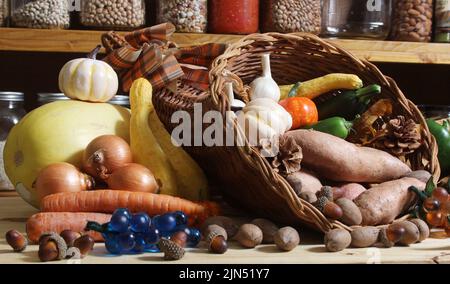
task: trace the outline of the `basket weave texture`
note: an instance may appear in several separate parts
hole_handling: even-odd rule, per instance
[[[248,84],[261,75],[261,54],[271,52],[272,77],[280,85],[292,84],[299,81],[304,81],[331,73],[349,73],[358,75],[363,81],[365,85],[378,84],[382,87],[382,96],[393,100],[395,114],[411,118],[422,126],[421,131],[423,145],[420,149],[406,157],[408,162],[413,170],[424,169],[430,171],[437,182],[440,174],[439,164],[437,158],[437,143],[429,131],[424,118],[416,105],[406,98],[393,79],[383,75],[377,67],[365,60],[361,60],[330,42],[313,35],[301,33],[290,34],[269,33],[265,34],[252,34],[229,46],[223,54],[216,58],[210,70],[210,92],[201,92],[193,88],[180,84],[176,94],[166,89],[157,91],[153,99],[158,115],[169,131],[177,126],[170,121],[174,111],[183,110],[193,115],[194,103],[201,103],[203,111],[216,110],[224,115],[230,108],[224,86],[226,82],[233,82],[235,91],[244,101],[248,101]],[[219,186],[224,197],[234,206],[243,209],[258,217],[266,217],[284,224],[305,224],[324,232],[337,227],[351,229],[339,222],[329,220],[311,204],[297,197],[294,191],[284,178],[275,172],[265,158],[261,156],[258,150],[246,144],[245,146],[225,147],[185,147],[205,171],[211,182]],[[242,131],[234,124],[237,134],[242,136]]]

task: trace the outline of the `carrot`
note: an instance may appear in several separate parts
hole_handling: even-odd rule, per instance
[[[32,216],[27,220],[26,227],[27,236],[30,242],[36,244],[43,233],[52,232],[60,233],[64,230],[71,230],[77,232],[83,232],[88,221],[95,221],[99,223],[104,223],[109,222],[111,215],[98,213],[80,213],[58,212],[50,212],[46,213],[38,213]],[[98,232],[87,232],[95,241],[103,241],[103,237]]]
[[[143,192],[135,192],[112,190],[94,190],[96,191],[72,192],[59,193],[47,196],[41,201],[41,210],[45,212],[87,212],[112,213],[118,208],[127,208],[132,212],[145,212],[151,216],[162,214],[175,211],[182,211],[189,216],[190,224],[195,224],[200,223],[211,216],[218,215],[219,209],[216,203],[207,201],[201,202],[194,202],[173,196]]]

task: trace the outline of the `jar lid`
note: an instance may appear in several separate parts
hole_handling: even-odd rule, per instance
[[[0,92],[0,101],[10,101],[19,102],[24,101],[24,93],[20,92]]]
[[[107,103],[109,103],[117,105],[125,106],[129,106],[130,102],[129,100],[129,96],[123,95],[116,95]]]
[[[67,100],[71,99],[69,98],[62,93],[38,93],[37,95],[38,97],[38,101],[41,102],[50,102],[62,100]]]

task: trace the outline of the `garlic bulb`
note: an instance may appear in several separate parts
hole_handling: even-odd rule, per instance
[[[230,82],[225,84],[226,92],[230,105],[232,109],[241,109],[245,107],[247,105],[242,101],[234,98],[233,84]]]
[[[251,100],[262,98],[269,98],[276,102],[280,100],[281,93],[279,87],[272,77],[271,72],[270,59],[270,55],[271,54],[267,53],[262,55],[262,59],[261,61],[262,65],[263,75],[253,81],[250,85],[251,89],[250,90],[250,96]]]
[[[248,140],[252,146],[257,146],[262,139],[269,139],[277,135],[282,135],[291,128],[293,123],[291,115],[275,101],[269,98],[257,98],[248,103],[246,107],[238,115],[238,123],[243,130]]]

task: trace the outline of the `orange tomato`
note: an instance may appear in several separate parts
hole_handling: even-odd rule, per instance
[[[291,129],[297,129],[305,126],[309,126],[317,123],[319,118],[318,110],[315,104],[311,99],[304,97],[292,97],[281,101],[279,104],[285,108],[287,112],[291,114],[293,121],[293,125]]]

